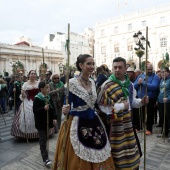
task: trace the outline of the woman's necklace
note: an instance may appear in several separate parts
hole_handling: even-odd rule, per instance
[[[85,83],[87,86],[90,82],[90,81],[85,79],[81,76],[80,75],[81,78]]]
[[[89,84],[90,86],[89,85],[90,88],[91,89],[86,89],[85,85],[84,87],[82,80],[81,82],[81,79],[79,79],[82,86],[88,93],[90,95],[92,95],[92,89],[91,82],[89,80]],[[87,83],[86,85],[88,85]]]
[[[29,82],[33,89],[34,88],[35,88],[36,83],[34,82],[36,81],[30,81],[29,79]]]

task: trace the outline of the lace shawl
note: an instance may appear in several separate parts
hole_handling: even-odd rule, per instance
[[[85,147],[79,140],[78,133],[78,127],[79,117],[75,116],[73,118],[70,130],[70,140],[74,150],[75,154],[82,159],[89,162],[98,163],[102,162],[108,159],[111,155],[111,149],[110,144],[108,139],[107,137],[107,141],[106,146],[99,150]],[[94,109],[94,105],[96,101],[97,97],[95,85],[93,80],[90,80],[92,84],[92,95],[89,95],[87,91],[81,86],[76,78],[74,78],[70,80],[69,90],[74,94],[83,100],[88,104],[84,106],[86,106],[87,106],[93,109]],[[104,129],[105,129],[105,128],[102,122],[99,117],[98,117]],[[84,110],[82,105],[79,109],[81,108]],[[106,129],[105,131],[106,134]],[[84,107],[86,108],[88,107]]]

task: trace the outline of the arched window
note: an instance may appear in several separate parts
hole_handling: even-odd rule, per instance
[[[160,47],[167,47],[167,38],[165,37],[161,38],[160,39]]]

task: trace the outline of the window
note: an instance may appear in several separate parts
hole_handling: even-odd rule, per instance
[[[119,47],[120,46],[116,45],[114,47],[114,52],[117,53],[119,52]]]
[[[146,26],[146,21],[142,21],[142,25],[143,27]]]
[[[132,30],[132,24],[128,24],[128,31],[131,30]]]
[[[118,27],[117,25],[114,29],[114,33],[118,33]]]
[[[102,47],[101,48],[101,54],[106,54],[106,47],[104,46]]]
[[[105,36],[105,30],[101,30],[101,36]]]
[[[106,55],[102,55],[102,63],[105,63],[106,61]]]
[[[167,47],[167,38],[160,38],[160,47]]]
[[[133,45],[132,44],[128,44],[127,47],[128,51],[133,51]]]
[[[164,17],[160,17],[160,24],[166,23],[165,22],[165,17],[163,16]]]

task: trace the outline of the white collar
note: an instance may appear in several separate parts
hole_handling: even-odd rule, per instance
[[[89,79],[91,81],[92,85],[92,95],[89,95],[87,91],[87,90],[84,89],[79,83],[77,78],[72,78],[71,80],[70,78],[69,85],[69,91],[71,92],[80,98],[85,101],[90,108],[94,108],[94,105],[96,101],[97,97],[96,89],[95,84],[93,80]]]

